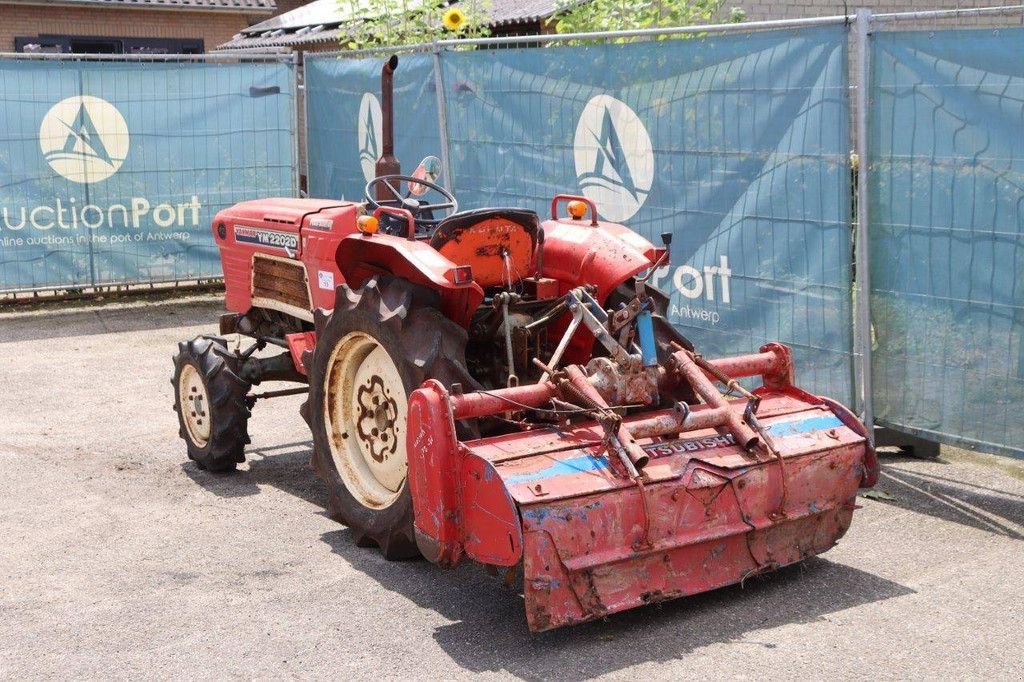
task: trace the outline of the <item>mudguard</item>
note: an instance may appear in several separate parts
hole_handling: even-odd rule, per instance
[[[629,278],[652,266],[657,258],[655,246],[628,228],[614,223],[598,222],[596,226],[585,221],[569,219],[546,220],[541,224],[545,234],[543,266],[543,275],[560,281],[563,293],[581,285],[592,284],[597,286],[596,299],[603,303],[610,293]]]
[[[596,286],[595,299],[603,306],[610,294],[622,284],[639,273],[653,266],[657,259],[657,250],[652,243],[622,225],[597,221],[595,225],[588,221],[564,218],[542,222],[545,237],[542,275],[559,281],[561,295],[576,287],[591,284]],[[585,364],[590,356],[594,340],[584,329],[572,338],[564,356],[568,362]],[[568,315],[552,324],[552,334],[557,337],[568,325]]]
[[[455,270],[457,266],[425,242],[383,234],[366,235],[362,234],[352,234],[341,240],[337,248],[336,257],[339,269],[346,283],[353,288],[358,288],[370,277],[381,274],[390,274],[437,291],[440,296],[440,309],[447,317],[463,327],[468,327],[473,313],[479,306],[484,296],[482,288],[474,282],[455,284]]]

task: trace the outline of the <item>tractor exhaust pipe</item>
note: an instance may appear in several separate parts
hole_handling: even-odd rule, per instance
[[[382,69],[381,76],[382,141],[381,157],[377,161],[375,167],[375,173],[377,177],[400,174],[401,169],[399,160],[394,156],[393,83],[393,77],[399,61],[397,55],[392,55],[385,63]],[[382,182],[377,189],[377,200],[394,200]]]

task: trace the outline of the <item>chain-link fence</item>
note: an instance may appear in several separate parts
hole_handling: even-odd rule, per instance
[[[1019,27],[1019,9],[1010,19],[1017,27],[994,28],[989,14],[986,28],[964,29],[941,25],[943,17],[933,16],[928,30],[905,30],[905,22],[876,20],[871,38],[868,125],[868,201],[870,233],[871,313],[875,334],[871,373],[877,421],[918,435],[1018,455],[1024,454],[1024,138],[1024,29]]]
[[[877,400],[881,424],[950,442],[1021,454],[1024,398],[1024,285],[1024,195],[1020,146],[1022,45],[1021,5],[996,8],[872,15],[867,9],[845,16],[671,30],[453,41],[408,48],[396,82],[396,150],[408,169],[429,152],[442,156],[448,180],[465,207],[511,204],[544,211],[553,193],[581,193],[595,200],[604,219],[625,223],[653,241],[664,231],[672,232],[672,266],[658,278],[671,295],[671,320],[709,354],[748,351],[766,341],[780,340],[794,347],[802,386],[858,403],[869,423]],[[377,91],[382,50],[308,57],[310,184],[313,194],[358,198],[372,173],[380,136]],[[986,26],[969,32],[951,26]]]
[[[105,285],[190,280],[219,277],[222,271],[209,227],[215,212],[240,200],[267,195],[296,195],[295,69],[292,57],[181,56],[158,58],[87,59],[82,56],[0,55],[0,206],[0,292],[71,289]]]
[[[437,154],[464,208],[510,204],[546,212],[553,193],[582,193],[596,202],[604,219],[625,223],[656,243],[661,232],[672,232],[672,265],[657,278],[671,296],[671,319],[708,354],[747,352],[770,339],[794,347],[802,386],[858,404],[867,420],[933,438],[1014,454],[1024,454],[1024,151],[1020,129],[1024,116],[1024,6],[948,11],[849,15],[677,29],[450,41],[405,48],[396,79],[396,146],[407,170],[428,154]],[[304,111],[307,155],[296,154],[296,74],[290,58],[260,57],[106,61],[0,58],[0,289],[7,291],[211,277],[221,273],[208,228],[214,211],[241,199],[296,193],[298,158],[306,158],[311,195],[360,200],[381,148],[379,69],[386,49],[306,56]]]
[[[408,169],[427,153],[442,156],[450,184],[466,209],[507,204],[546,212],[555,193],[581,193],[595,201],[604,220],[624,223],[658,244],[661,232],[672,232],[672,265],[657,277],[670,296],[670,318],[708,354],[739,353],[780,338],[794,348],[805,384],[846,401],[852,400],[851,265],[849,142],[846,70],[846,32],[841,18],[767,31],[755,26],[702,31],[685,39],[659,41],[654,34],[575,39],[551,48],[511,47],[467,51],[463,46],[405,56],[396,75],[396,149]],[[377,155],[379,56],[345,59],[310,54],[306,59],[308,99],[311,192],[331,196],[360,197]]]

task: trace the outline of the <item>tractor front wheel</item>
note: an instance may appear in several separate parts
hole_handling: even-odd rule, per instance
[[[434,305],[435,293],[398,278],[382,277],[371,278],[359,291],[344,285],[338,288],[334,312],[316,314],[317,342],[308,363],[310,392],[302,411],[311,428],[314,443],[313,468],[327,486],[329,494],[328,514],[350,528],[358,546],[378,545],[387,559],[404,559],[419,555],[414,539],[411,495],[407,483],[406,423],[409,394],[431,377],[447,384],[460,381],[472,386],[464,361],[466,331],[442,315]]]
[[[218,337],[199,337],[190,341],[179,343],[179,353],[174,356],[174,374],[172,381],[175,392],[174,408],[178,415],[180,437],[186,442],[188,455],[200,468],[215,472],[233,471],[238,463],[244,462],[244,448],[250,442],[247,425],[250,414],[245,398],[251,385],[240,377],[240,359],[229,351],[225,340]]]

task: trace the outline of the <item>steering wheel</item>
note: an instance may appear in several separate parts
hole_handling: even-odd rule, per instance
[[[433,228],[443,220],[458,211],[458,203],[454,195],[447,189],[431,181],[406,175],[393,174],[376,177],[367,183],[364,191],[366,203],[372,211],[382,206],[402,208],[409,211],[413,216],[417,226],[427,229]],[[418,199],[410,197],[412,184],[436,191],[445,200],[439,203],[421,203]],[[384,187],[393,199],[376,200],[377,188]],[[411,187],[404,195],[398,189],[404,181]],[[435,217],[434,211],[445,212],[441,217]]]

